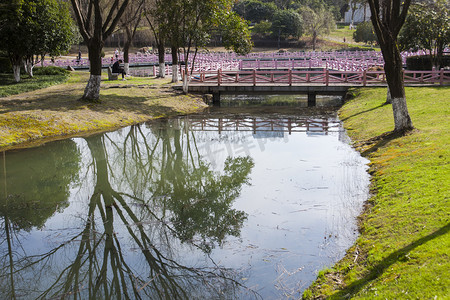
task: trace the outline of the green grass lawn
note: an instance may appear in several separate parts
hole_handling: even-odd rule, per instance
[[[351,48],[365,50],[373,50],[380,51],[379,46],[373,46],[362,43],[358,43],[353,40],[353,34],[355,31],[355,29],[349,29],[349,25],[338,24],[336,28],[329,33],[329,34],[323,38],[327,40],[333,41],[340,44],[343,48],[339,50],[345,50],[345,48]],[[345,42],[343,41],[345,37]]]
[[[355,29],[349,29],[349,27],[348,25],[338,24],[334,30],[332,30],[331,34],[329,35],[334,37],[337,39],[341,39],[342,42],[344,38],[349,42],[353,41],[353,32],[355,32]]]
[[[69,77],[68,73],[64,74],[50,75],[36,75],[30,78],[28,75],[22,75],[19,83],[16,83],[12,73],[0,73],[0,97],[4,97],[8,96],[22,93],[36,90],[47,87],[53,85],[59,84],[66,81]]]
[[[450,87],[426,87],[422,88],[407,88],[406,92],[409,112],[416,129],[408,135],[392,139],[373,138],[393,129],[392,105],[383,105],[386,95],[386,89],[371,88],[359,90],[360,94],[343,106],[339,113],[357,148],[371,160],[370,169],[372,176],[372,190],[373,194],[360,220],[361,235],[354,246],[350,248],[345,258],[332,268],[319,273],[318,280],[304,294],[305,299],[321,296],[330,296],[330,299],[449,299],[450,291],[450,151],[450,112],[448,98]]]

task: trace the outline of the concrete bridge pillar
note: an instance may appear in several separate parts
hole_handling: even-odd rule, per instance
[[[316,93],[312,92],[308,92],[308,107],[312,107],[316,106]]]
[[[220,92],[214,92],[213,95],[213,103],[214,105],[219,104],[220,104]]]

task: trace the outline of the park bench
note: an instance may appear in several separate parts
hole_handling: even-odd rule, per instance
[[[108,67],[108,80],[118,80],[118,77],[119,73],[112,73],[112,69],[109,65]]]

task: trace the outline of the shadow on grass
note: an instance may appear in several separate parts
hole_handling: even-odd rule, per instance
[[[394,139],[399,138],[405,135],[405,133],[390,131],[370,139],[362,143],[366,145],[370,145],[368,148],[361,152],[362,156],[366,157],[370,154],[377,151],[379,148],[383,147]]]
[[[92,111],[108,114],[114,111],[123,111],[131,113],[135,113],[153,115],[169,114],[174,111],[172,108],[163,104],[166,100],[180,96],[180,93],[167,89],[162,89],[161,92],[155,92],[151,93],[149,88],[148,96],[143,96],[141,93],[137,95],[129,96],[134,93],[130,89],[128,95],[122,94],[101,94],[99,103],[91,103],[79,100],[83,93],[84,87],[67,85],[69,86],[61,86],[61,89],[47,90],[44,93],[27,96],[23,98],[4,100],[0,99],[0,112],[3,113],[36,110],[46,110],[58,112],[71,111],[87,108]],[[103,91],[109,88],[102,88]]]
[[[382,104],[381,104],[377,106],[364,111],[362,111],[347,117],[343,119],[341,119],[341,121],[345,121],[356,116],[372,111],[383,107],[388,104],[384,103]]]
[[[330,299],[347,299],[351,298],[360,291],[372,281],[375,280],[382,275],[384,271],[392,265],[399,261],[405,260],[407,258],[407,254],[414,249],[434,239],[444,235],[448,233],[450,229],[450,222],[444,226],[430,234],[417,240],[406,246],[394,252],[388,256],[379,263],[373,267],[368,271],[367,275],[351,284],[337,293],[333,295]]]

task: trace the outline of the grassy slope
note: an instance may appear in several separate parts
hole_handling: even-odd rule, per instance
[[[450,87],[431,88],[407,88],[408,108],[416,130],[407,136],[393,139],[372,139],[393,128],[392,107],[384,104],[386,89],[362,89],[359,96],[345,105],[340,112],[341,119],[345,120],[345,125],[357,148],[371,160],[371,169],[374,195],[361,218],[361,235],[354,246],[348,252],[345,258],[332,269],[320,272],[318,279],[309,290],[305,291],[304,298],[321,297],[332,295],[331,299],[355,298],[370,299],[450,299],[450,163],[450,132],[448,96],[450,92]]]
[[[76,134],[110,130],[160,117],[194,112],[207,106],[197,96],[185,95],[174,92],[170,87],[170,79],[138,78],[132,78],[126,81],[107,81],[104,74],[100,96],[102,102],[93,104],[79,101],[83,93],[89,74],[85,72],[73,72],[71,77],[66,83],[30,92],[21,93],[17,95],[0,98],[0,150],[16,147],[20,144],[26,145],[35,141],[39,142],[43,138],[59,139]],[[21,89],[19,83],[17,90]],[[24,82],[20,84],[28,84]]]

